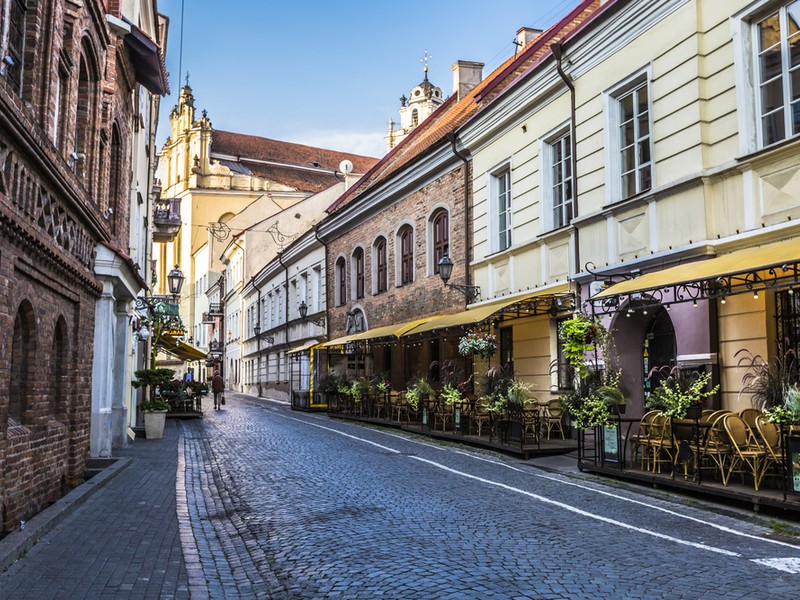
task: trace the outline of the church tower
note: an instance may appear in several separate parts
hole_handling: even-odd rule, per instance
[[[427,63],[431,57],[426,53],[424,59],[421,59],[424,64],[424,80],[412,89],[408,99],[404,94],[400,99],[400,127],[396,130],[394,121],[390,120],[388,124],[388,133],[385,138],[388,150],[392,149],[410,134],[413,129],[433,113],[444,101],[441,89],[431,84],[428,78],[428,68]]]

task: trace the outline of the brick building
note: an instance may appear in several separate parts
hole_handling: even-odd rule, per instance
[[[148,85],[156,94],[164,92],[166,79],[158,46],[136,22],[157,31],[154,1],[129,3],[124,15],[118,2],[56,0],[52,2],[1,0],[0,9],[0,265],[0,531],[8,531],[82,481],[89,446],[92,408],[95,323],[102,296],[110,296],[117,326],[110,334],[125,334],[129,346],[128,301],[145,285],[133,258],[139,251],[132,242],[130,197],[134,131],[140,119],[139,84]]]

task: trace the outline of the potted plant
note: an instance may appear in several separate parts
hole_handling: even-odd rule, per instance
[[[135,388],[146,387],[147,399],[139,405],[144,417],[146,439],[162,439],[165,424],[166,414],[170,407],[169,403],[160,396],[160,388],[172,381],[175,371],[171,369],[156,368],[138,370],[134,374],[136,378],[132,383]]]
[[[460,338],[458,344],[458,352],[463,356],[467,356],[476,355],[483,359],[489,359],[494,355],[498,347],[498,339],[493,335],[476,329],[472,329],[467,331],[465,335]]]
[[[646,403],[647,408],[661,410],[665,416],[681,419],[686,418],[699,418],[702,408],[702,399],[716,393],[720,389],[718,385],[709,390],[706,389],[711,379],[711,372],[687,372],[676,366],[664,371],[664,367],[655,370],[667,373],[649,396]],[[687,415],[690,408],[692,412]]]
[[[761,355],[753,355],[749,350],[741,349],[734,355],[739,358],[736,366],[747,368],[742,380],[742,392],[750,394],[753,407],[763,411],[770,408],[783,406],[790,390],[800,386],[800,373],[797,368],[797,358],[794,350],[790,349],[783,350],[780,355],[768,360],[764,360]]]
[[[791,386],[787,391],[782,404],[770,407],[764,410],[764,414],[770,422],[780,425],[794,425],[800,423],[800,388],[796,386]]]
[[[583,377],[587,376],[586,354],[590,351],[601,348],[607,336],[607,331],[598,319],[579,313],[573,317],[564,321],[559,325],[561,338],[563,342],[564,355],[569,364],[575,369],[578,376]]]
[[[421,377],[414,380],[407,386],[406,397],[407,406],[416,413],[419,409],[420,400],[426,400],[430,394],[434,391],[432,387],[424,378]]]

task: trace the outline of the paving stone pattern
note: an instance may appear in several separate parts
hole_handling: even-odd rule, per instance
[[[123,598],[138,599],[189,599],[188,578],[181,551],[175,501],[178,431],[174,422],[168,421],[163,440],[139,440],[117,454],[132,458],[132,463],[49,533],[0,577],[0,599],[18,600]]]
[[[225,410],[208,414],[205,422],[184,424],[185,480],[191,526],[211,597],[332,598],[363,599],[492,598],[796,598],[800,576],[751,562],[760,558],[800,557],[800,550],[763,541],[768,532],[762,525],[643,495],[628,489],[617,490],[591,480],[578,482],[532,469],[511,458],[450,446],[436,445],[315,415],[292,412],[273,403],[231,395]],[[755,539],[738,536],[655,508],[660,508],[752,535]],[[686,542],[682,543],[615,525],[615,521]],[[705,544],[707,550],[686,544]],[[599,495],[596,490],[621,496]]]

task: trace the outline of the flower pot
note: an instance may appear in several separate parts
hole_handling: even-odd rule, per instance
[[[702,405],[697,404],[693,404],[688,407],[686,411],[686,418],[689,419],[697,420],[701,417],[703,408],[702,409]]]
[[[147,439],[161,439],[163,435],[167,411],[163,410],[164,411],[149,411],[144,413],[145,430]]]

